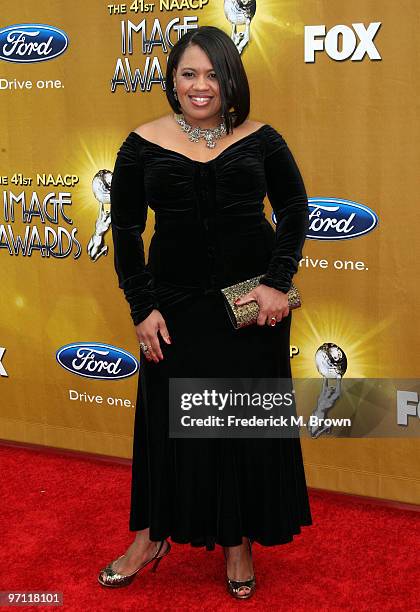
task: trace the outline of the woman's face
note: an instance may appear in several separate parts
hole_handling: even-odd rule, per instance
[[[173,72],[173,79],[176,86],[176,91],[181,108],[187,122],[191,124],[206,127],[214,127],[220,123],[221,119],[220,114],[221,104],[219,84],[211,63],[205,52],[197,45],[191,45],[184,52],[179,62],[177,70]]]

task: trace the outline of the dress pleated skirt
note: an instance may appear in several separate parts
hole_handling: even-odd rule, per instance
[[[241,545],[243,535],[267,547],[290,542],[303,526],[312,524],[300,442],[298,438],[168,438],[169,377],[229,378],[234,377],[291,377],[289,352],[291,313],[274,327],[253,325],[239,330],[234,329],[228,317],[221,292],[198,296],[176,308],[160,310],[165,319],[172,341],[171,346],[160,340],[164,359],[158,363],[149,362],[141,356],[134,430],[130,516],[129,529],[134,532],[149,527],[151,540],[157,541],[169,537],[175,542],[214,549],[216,543],[223,546]]]

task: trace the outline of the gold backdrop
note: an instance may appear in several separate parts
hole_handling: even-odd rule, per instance
[[[1,141],[0,268],[1,438],[130,458],[138,369],[122,379],[86,377],[76,373],[74,352],[60,358],[62,347],[79,343],[96,343],[117,348],[125,357],[128,369],[140,358],[135,331],[114,271],[111,232],[107,224],[106,173],[100,173],[95,191],[91,182],[100,170],[112,170],[118,147],[131,129],[170,111],[161,83],[169,50],[184,26],[215,25],[232,34],[222,0],[155,3],[153,12],[142,12],[142,3],[115,4],[112,11],[107,1],[59,3],[45,0],[22,0],[18,3],[1,2],[2,16],[0,74]],[[321,343],[334,342],[347,354],[347,378],[413,379],[417,376],[418,305],[417,173],[420,166],[418,103],[420,77],[417,56],[418,7],[414,1],[337,3],[331,0],[257,1],[256,12],[244,32],[242,55],[252,92],[251,118],[271,124],[283,135],[297,160],[315,211],[320,198],[357,203],[373,212],[378,221],[374,229],[341,239],[325,240],[321,231],[304,245],[304,262],[295,278],[304,298],[304,307],[293,314],[293,376],[320,378],[313,358]],[[420,503],[417,438],[320,439],[302,439],[307,478],[310,486],[415,503]],[[149,48],[142,46],[142,32],[132,32],[132,54],[123,49],[121,31],[144,21],[146,38],[158,43]],[[153,231],[153,213],[150,209],[144,240],[147,248]],[[359,262],[359,269],[336,269],[335,262]],[[383,408],[395,413],[394,398]],[[44,43],[34,50],[27,46],[33,40]],[[102,197],[103,223],[97,225]],[[266,214],[271,219],[271,207],[266,201]]]

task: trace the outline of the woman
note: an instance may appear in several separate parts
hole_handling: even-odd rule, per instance
[[[153,569],[170,550],[168,539],[213,550],[218,542],[225,552],[227,588],[233,597],[250,598],[256,587],[251,544],[252,540],[269,547],[291,541],[302,525],[312,525],[299,439],[243,438],[181,439],[168,436],[168,382],[171,377],[291,377],[289,347],[291,317],[287,296],[293,274],[297,272],[308,224],[308,204],[304,184],[293,157],[281,135],[269,125],[248,120],[250,100],[248,83],[239,53],[229,36],[216,27],[204,26],[185,34],[173,48],[167,62],[166,94],[173,113],[139,127],[128,135],[118,153],[111,186],[111,209],[115,264],[120,287],[125,293],[142,351],[133,446],[130,530],[138,533],[126,553],[105,567],[97,577],[104,586],[128,585],[142,567],[154,560]],[[259,286],[242,297],[239,304],[257,300],[259,307],[258,323],[236,331],[231,324],[220,289],[263,273]],[[155,228],[146,265],[141,235],[145,227],[148,205],[155,211]],[[266,192],[277,215],[276,232],[262,211]]]

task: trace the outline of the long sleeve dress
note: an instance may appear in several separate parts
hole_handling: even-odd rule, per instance
[[[141,358],[134,429],[131,498],[129,529],[135,531],[149,527],[152,541],[170,537],[173,541],[214,549],[216,543],[227,547],[242,544],[242,535],[268,546],[290,542],[301,526],[312,524],[299,438],[170,438],[168,434],[168,406],[169,378],[254,377],[291,378],[289,347],[292,312],[273,327],[254,325],[236,331],[230,322],[220,289],[263,273],[262,283],[287,293],[298,267],[308,226],[308,200],[301,174],[284,138],[270,124],[266,124],[227,147],[211,160],[203,163],[147,140],[135,132],[130,132],[118,151],[111,184],[111,214],[115,269],[135,326],[157,308],[164,317],[173,343],[169,345],[160,339],[164,359],[158,363]],[[148,206],[155,212],[155,225],[146,264],[142,234],[145,228]],[[264,201],[266,194],[276,214],[275,231],[264,214]]]

